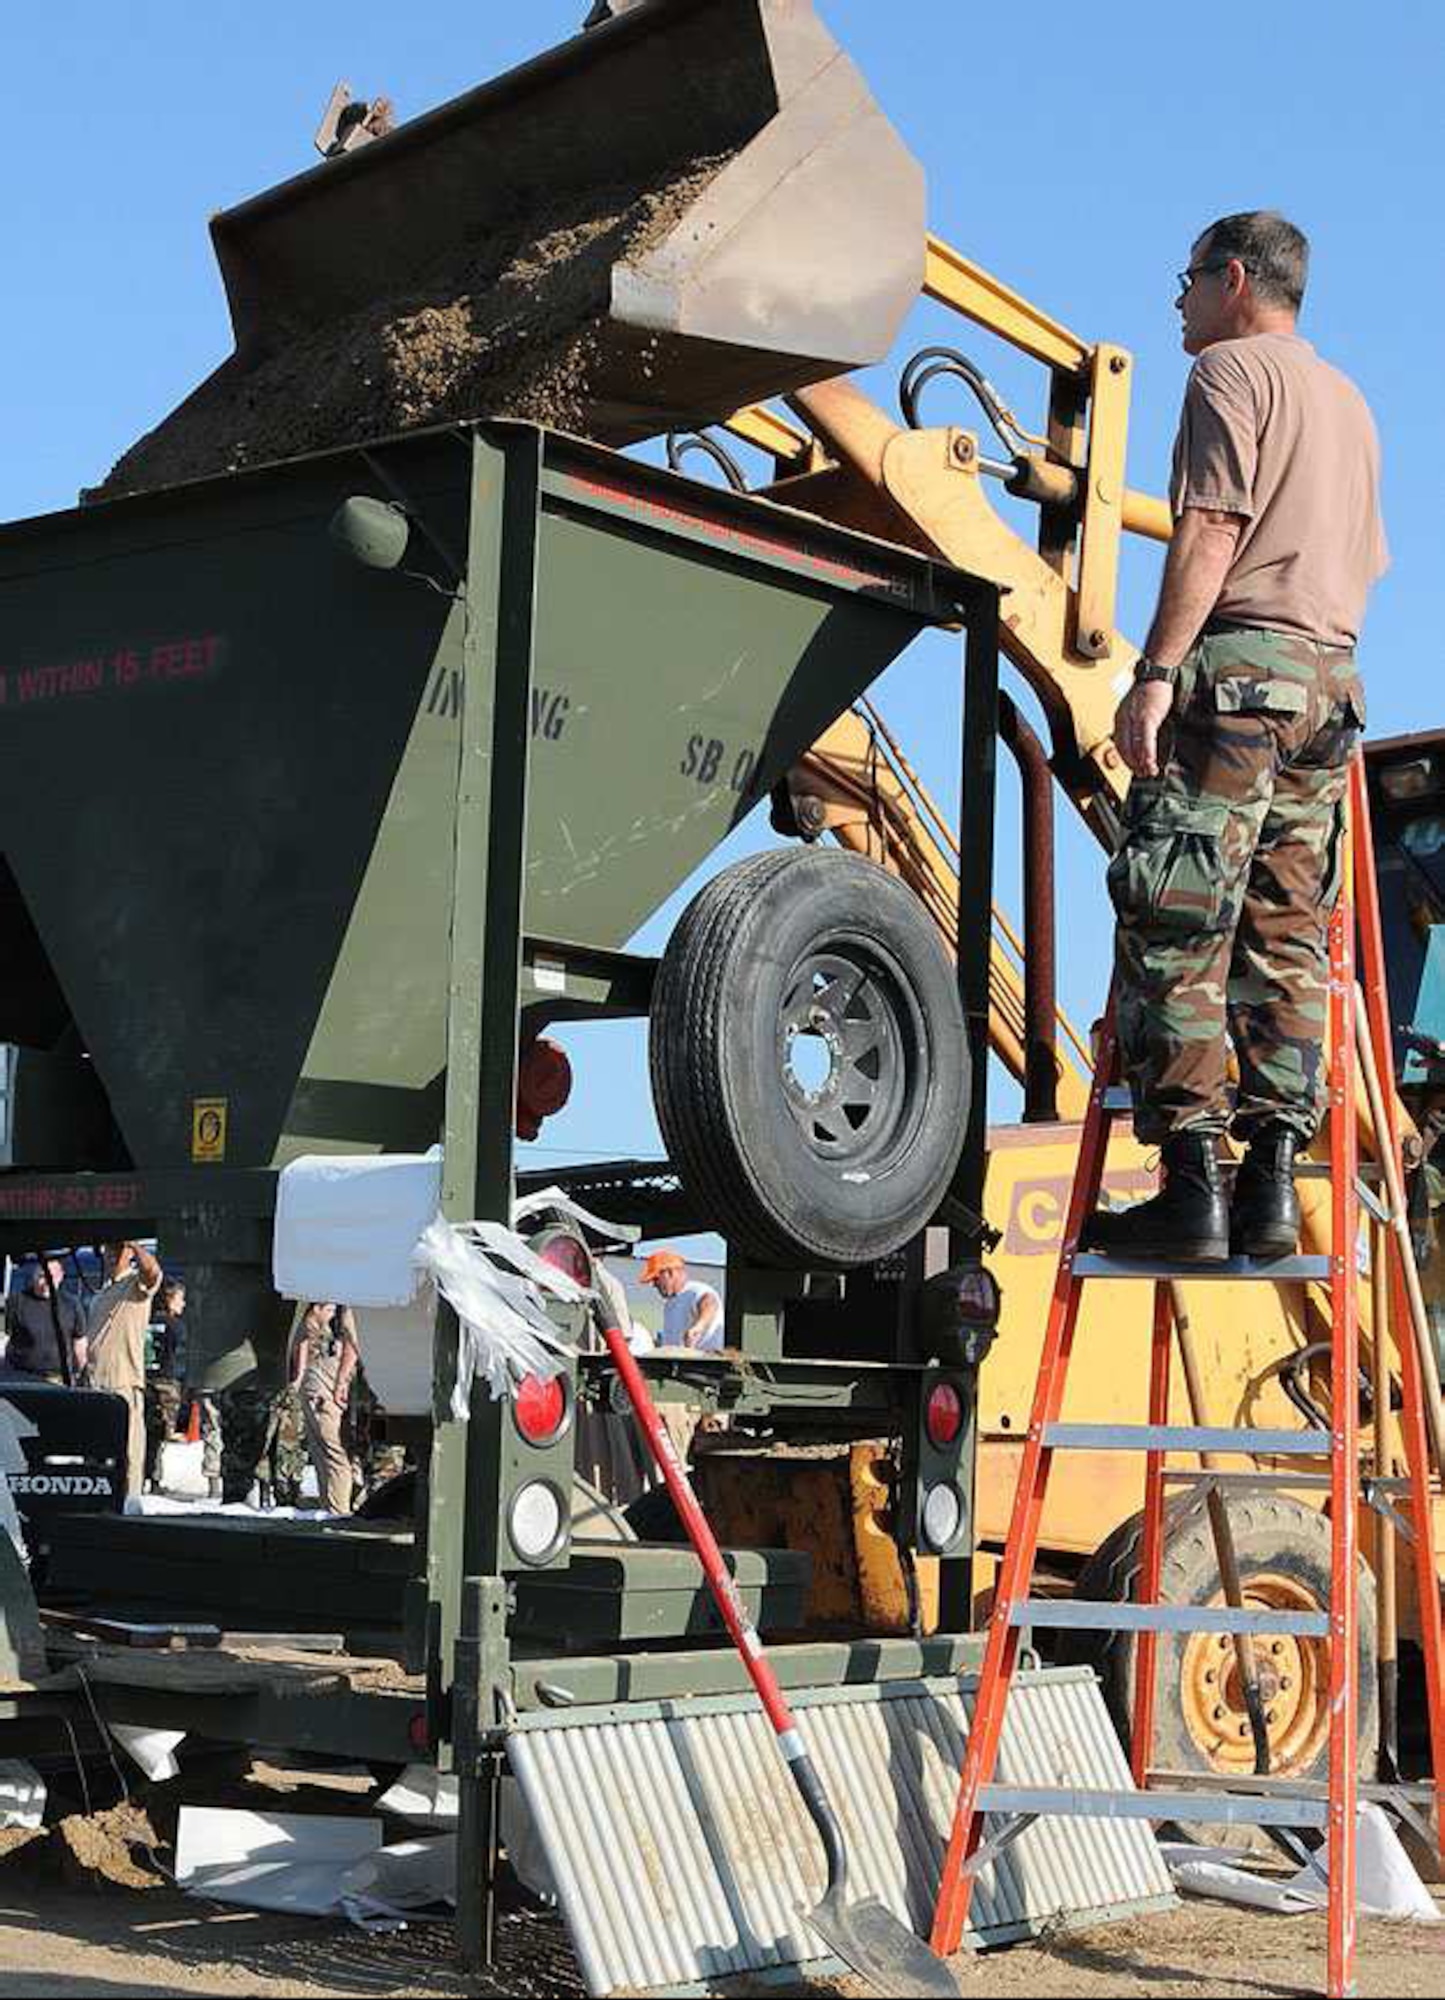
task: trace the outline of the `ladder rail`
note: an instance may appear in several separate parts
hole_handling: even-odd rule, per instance
[[[976,1873],[968,1868],[982,1842],[986,1822],[978,1807],[979,1792],[992,1777],[1000,1743],[1004,1708],[1023,1636],[1010,1617],[1012,1604],[1026,1593],[1037,1550],[1052,1449],[1044,1444],[1045,1426],[1058,1420],[1081,1299],[1072,1268],[1083,1226],[1099,1197],[1107,1138],[1103,1083],[1115,1064],[1117,1047],[1112,1004],[1101,1027],[1098,1063],[1085,1118],[1078,1161],[1048,1313],[1034,1400],[1016,1489],[1008,1540],[999,1576],[930,1939],[939,1956],[952,1956],[961,1942]]]
[[[1426,1678],[1428,1719],[1435,1793],[1437,1846],[1445,1845],[1445,1634],[1442,1630],[1441,1579],[1434,1547],[1423,1370],[1414,1340],[1406,1336],[1409,1306],[1401,1244],[1391,1231],[1390,1294],[1401,1369],[1402,1405],[1398,1421],[1411,1485],[1416,1591]],[[1378,886],[1374,871],[1370,806],[1362,758],[1357,755],[1350,776],[1350,809],[1355,898],[1361,938],[1361,976],[1368,1029],[1383,1095],[1386,1131],[1377,1136],[1381,1151],[1387,1144],[1398,1166],[1403,1163]],[[1436,1461],[1445,1485],[1445,1466]]]
[[[1330,919],[1328,1016],[1330,1083],[1332,1365],[1331,1370],[1331,1519],[1329,1816],[1328,1989],[1331,1995],[1353,1993],[1357,1916],[1358,1734],[1359,1712],[1358,1637],[1359,1410],[1358,1231],[1355,980],[1353,866],[1347,850],[1344,882]]]
[[[1142,1817],[1187,1817],[1188,1793],[1161,1797],[1150,1788],[1160,1634],[1204,1626],[1241,1635],[1240,1648],[1269,1615],[1241,1607],[1237,1567],[1220,1559],[1231,1609],[1161,1604],[1168,1450],[1267,1449],[1271,1434],[1213,1430],[1192,1395],[1193,1426],[1169,1424],[1171,1341],[1180,1307],[1174,1279],[1210,1275],[1209,1269],[1126,1268],[1078,1250],[1085,1218],[1098,1201],[1110,1116],[1128,1103],[1115,1084],[1118,1053],[1112,994],[1097,1059],[1046,1327],[1034,1400],[934,1919],[932,1945],[946,1956],[960,1944],[987,1811],[1088,1816],[1089,1794],[1061,1787],[1043,1791],[993,1783],[1008,1690],[1025,1624],[1100,1624],[1136,1632],[1131,1769],[1138,1794],[1112,1797],[1106,1811]],[[1328,1844],[1328,1992],[1353,1993],[1356,1946],[1359,1679],[1360,1348],[1357,1240],[1362,1211],[1356,1090],[1376,1065],[1386,1087],[1377,1140],[1394,1219],[1402,1169],[1380,922],[1362,762],[1357,752],[1348,773],[1342,890],[1329,917],[1327,1008],[1330,1253],[1291,1273],[1329,1289],[1332,1358],[1329,1427],[1309,1436],[1272,1434],[1280,1452],[1328,1456],[1328,1474],[1296,1475],[1329,1488],[1331,1541],[1329,1609],[1299,1621],[1327,1643],[1329,1697],[1328,1783],[1311,1789]],[[1139,1586],[1131,1605],[1035,1605],[1028,1598],[1053,1452],[1091,1441],[1100,1448],[1141,1450],[1145,1459],[1145,1501]],[[1113,1427],[1059,1424],[1082,1287],[1092,1277],[1153,1278],[1155,1291],[1147,1426]],[[1437,1817],[1445,1829],[1445,1664],[1439,1580],[1431,1531],[1429,1456],[1424,1358],[1412,1336],[1401,1231],[1390,1228],[1390,1294],[1404,1390],[1401,1418],[1426,1657]],[[1259,1801],[1243,1795],[1196,1814],[1246,1822]],[[1271,1821],[1306,1799],[1284,1797],[1285,1778],[1271,1795]],[[1277,1282],[1280,1267],[1262,1263],[1238,1274]],[[1364,1006],[1356,1005],[1356,923]],[[1222,1494],[1229,1475],[1205,1458]]]

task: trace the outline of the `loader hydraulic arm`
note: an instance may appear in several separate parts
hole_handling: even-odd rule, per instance
[[[805,430],[760,407],[736,413],[726,428],[772,454],[777,472],[771,497],[919,546],[998,584],[1003,592],[1003,648],[1042,703],[1051,730],[1054,773],[1101,839],[1108,842],[1129,775],[1112,741],[1114,711],[1128,686],[1137,649],[1114,625],[1119,549],[1125,530],[1167,541],[1172,527],[1166,503],[1126,488],[1124,481],[1132,357],[1117,345],[1086,343],[935,237],[929,237],[923,292],[1036,358],[1051,371],[1047,434],[1019,433],[1008,465],[987,459],[975,434],[962,428],[917,429],[896,423],[850,382],[837,380],[798,391],[788,401]],[[989,474],[1005,476],[1009,488],[1040,504],[1039,544],[1032,546],[995,510],[982,485]]]

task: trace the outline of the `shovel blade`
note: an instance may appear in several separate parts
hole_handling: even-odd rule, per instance
[[[963,1992],[948,1964],[877,1899],[869,1898],[845,1904],[837,1890],[828,1891],[817,1905],[803,1912],[806,1921],[839,1959],[883,1995],[916,1996],[921,2000],[960,2000]]]

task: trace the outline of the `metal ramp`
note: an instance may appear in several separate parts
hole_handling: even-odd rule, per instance
[[[740,1695],[532,1714],[518,1720],[509,1736],[509,1761],[527,1802],[589,1994],[709,1992],[720,1980],[800,1968],[837,1971],[797,1912],[815,1900],[823,1883],[822,1854],[755,1697]],[[854,1891],[876,1897],[923,1936],[930,1927],[967,1729],[976,1677],[809,1690],[792,1697],[802,1734],[842,1820]],[[967,1942],[1003,1944],[1060,1924],[1075,1927],[1173,1906],[1169,1879],[1150,1830],[1136,1821],[1034,1821],[980,1875]],[[1021,1673],[1002,1746],[1001,1765],[1015,1784],[1128,1789],[1130,1774],[1092,1672],[1081,1667]]]

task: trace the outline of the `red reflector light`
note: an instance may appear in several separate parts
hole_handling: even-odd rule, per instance
[[[940,1382],[929,1392],[925,1410],[925,1427],[930,1443],[939,1448],[950,1446],[956,1441],[962,1428],[964,1415],[963,1402],[958,1390],[950,1382]]]
[[[425,1711],[419,1711],[410,1718],[407,1734],[411,1747],[419,1752],[429,1752],[430,1743],[427,1716]]]
[[[565,1380],[559,1376],[544,1380],[528,1375],[517,1388],[514,1407],[517,1427],[524,1439],[534,1446],[550,1444],[560,1433],[567,1414]]]
[[[592,1283],[591,1261],[586,1247],[578,1238],[567,1232],[558,1232],[533,1242],[532,1247],[543,1261],[584,1287],[590,1287]]]

